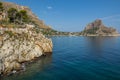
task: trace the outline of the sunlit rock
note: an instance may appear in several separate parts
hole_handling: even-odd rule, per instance
[[[40,33],[37,33],[33,30],[28,30],[27,32],[23,32],[25,31],[18,28],[18,30],[11,29],[7,30],[8,29],[4,30],[1,34],[0,32],[0,74],[7,74],[13,72],[11,71],[15,72],[16,70],[20,70],[22,67],[22,63],[28,61],[35,59],[36,57],[40,57],[41,56],[46,54],[44,53],[51,53],[52,51],[52,43],[51,39],[46,38],[45,36]]]

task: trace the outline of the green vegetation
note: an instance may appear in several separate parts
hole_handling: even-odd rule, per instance
[[[5,28],[21,28],[22,26],[22,28],[27,24],[35,25],[34,30],[37,32],[35,33],[40,33],[40,32],[44,34],[45,35],[68,35],[68,33],[64,32],[59,32],[55,30],[51,29],[48,29],[40,28],[38,24],[35,23],[37,22],[31,19],[30,18],[26,10],[19,9],[14,7],[12,7],[8,8],[10,7],[6,8],[5,6],[5,9],[2,2],[0,2],[0,15],[6,14],[5,15],[5,16],[1,18],[0,23],[1,25],[0,26],[4,27]],[[11,31],[7,31],[9,32],[5,32],[7,33],[11,36],[15,36],[14,35]]]
[[[61,32],[51,29],[40,29],[40,28],[36,26],[34,29],[34,30],[36,33],[40,33],[40,32],[45,35],[47,36],[52,35],[69,35],[69,32]]]
[[[5,31],[5,33],[9,34],[10,37],[14,36],[14,33],[11,31]]]
[[[29,18],[27,14],[27,11],[23,10],[20,10],[18,13],[17,11],[16,18],[19,22],[20,19],[21,23],[26,22],[30,21],[29,20]]]
[[[27,11],[23,10],[17,11],[18,10],[14,8],[10,8],[8,11],[8,14],[9,22],[13,23],[14,22],[15,23],[22,24],[29,21],[28,14],[27,16]]]
[[[9,20],[12,24],[13,21],[14,23],[16,19],[16,15],[18,11],[14,8],[10,8],[8,11],[8,16]]]
[[[70,32],[62,32],[51,29],[45,29],[41,31],[44,35],[49,35],[47,36],[52,35],[69,35]]]
[[[2,17],[4,13],[4,15],[5,16],[1,18],[0,23],[2,26],[6,27],[7,25],[7,28],[9,24],[11,26],[9,27],[14,27],[17,26],[15,27],[20,26],[24,24],[29,23],[30,23],[30,20],[26,10],[18,10],[15,8],[10,8],[6,9],[5,7],[5,10],[2,2],[0,2],[0,15],[2,15]],[[13,25],[14,26],[12,26],[12,25]]]
[[[0,2],[0,12],[4,12],[2,11],[4,10],[2,2]]]

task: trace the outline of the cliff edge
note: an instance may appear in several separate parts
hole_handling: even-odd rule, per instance
[[[0,74],[9,74],[13,72],[15,72],[21,69],[23,69],[23,67],[22,63],[28,61],[35,59],[37,57],[39,57],[43,55],[46,55],[46,53],[51,53],[52,51],[52,43],[51,39],[46,38],[45,36],[40,33],[35,33],[37,32],[32,29],[30,29],[24,28],[26,29],[16,28],[17,29],[13,28],[0,28]]]
[[[4,75],[14,73],[25,68],[25,65],[23,65],[24,62],[34,60],[34,59],[43,55],[46,55],[46,53],[52,53],[52,49],[53,45],[52,44],[52,40],[47,38],[42,34],[42,30],[47,29],[45,30],[51,29],[51,28],[47,26],[42,22],[44,21],[39,20],[38,17],[33,14],[31,10],[27,7],[18,5],[14,3],[6,2],[0,2],[0,75]]]

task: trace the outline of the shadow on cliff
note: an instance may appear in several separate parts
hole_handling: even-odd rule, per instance
[[[45,56],[41,56],[40,58],[34,59],[36,60],[29,62],[31,63],[26,63],[30,65],[26,65],[26,70],[15,74],[9,76],[1,77],[0,80],[25,80],[27,76],[28,78],[28,76],[31,77],[37,74],[38,73],[42,72],[46,67],[49,67],[52,61],[52,55],[49,55]]]

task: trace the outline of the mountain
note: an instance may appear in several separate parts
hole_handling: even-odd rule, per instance
[[[39,27],[43,29],[52,29],[50,27],[45,24],[44,23],[44,22],[37,17],[30,9],[31,8],[29,8],[25,6],[18,5],[14,3],[8,2],[2,2],[3,4],[3,6],[6,12],[10,9],[10,8],[14,8],[18,10],[18,11],[22,10],[26,10],[29,17],[32,22],[33,20],[34,24],[35,24]],[[8,13],[6,13],[6,14],[7,14]]]
[[[93,35],[98,36],[114,36],[118,35],[118,34],[117,30],[112,27],[108,27],[103,24],[102,20],[98,19],[93,22],[88,24],[85,28],[81,33],[82,35],[91,36]]]

